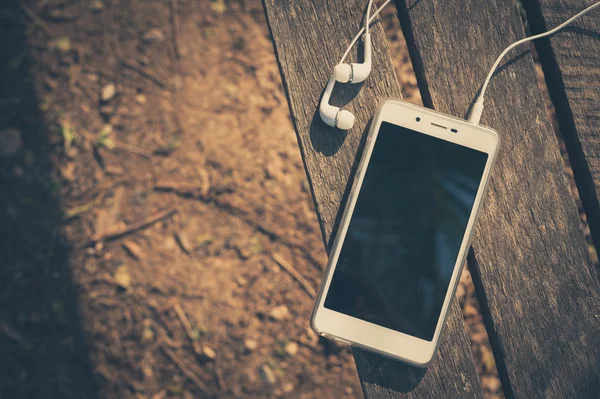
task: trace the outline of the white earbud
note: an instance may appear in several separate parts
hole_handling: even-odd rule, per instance
[[[343,83],[359,83],[364,81],[369,76],[371,69],[371,36],[369,32],[364,35],[364,59],[363,63],[353,63],[349,64],[345,63],[341,63],[335,66],[333,74],[336,80],[337,81]]]
[[[343,83],[356,83],[363,82],[370,74],[372,62],[371,57],[371,38],[369,30],[369,25],[385,5],[386,5],[392,0],[387,0],[371,17],[370,12],[374,0],[369,0],[366,13],[365,24],[351,42],[341,59],[338,65],[336,65],[325,90],[322,97],[319,108],[319,112],[322,119],[327,125],[343,130],[348,130],[353,127],[355,120],[355,116],[350,112],[329,104],[330,98],[336,81]],[[345,64],[344,61],[354,45],[359,39],[364,31],[364,59],[363,63],[357,63]]]
[[[327,125],[343,130],[348,130],[352,128],[356,117],[350,112],[329,104],[329,102],[336,80],[335,76],[332,75],[324,92],[320,103],[319,112],[322,119]]]

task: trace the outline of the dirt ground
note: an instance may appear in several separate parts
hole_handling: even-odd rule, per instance
[[[237,1],[46,0],[10,1],[0,6],[0,31],[12,40],[0,41],[0,158],[2,178],[0,234],[4,264],[0,269],[0,397],[91,398],[291,397],[304,398],[363,397],[350,350],[314,336],[309,327],[309,317],[326,260],[322,241],[261,4],[259,0]],[[474,356],[487,397],[501,397],[501,387],[467,270],[457,293],[463,308]],[[403,93],[411,101],[420,102],[415,78],[392,6],[383,16]]]

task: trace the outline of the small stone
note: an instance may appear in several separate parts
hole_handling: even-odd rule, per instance
[[[22,148],[23,144],[21,136],[21,132],[17,129],[13,128],[7,128],[0,131],[0,156],[8,157],[15,154]]]
[[[289,317],[289,312],[288,308],[284,305],[280,305],[274,308],[273,308],[269,314],[269,317],[274,320],[279,321],[283,320]]]
[[[244,342],[244,348],[249,352],[251,352],[258,348],[259,343],[256,340],[252,339],[246,339]]]
[[[52,46],[60,52],[62,53],[66,53],[70,51],[72,47],[71,48],[71,43],[69,37],[65,36],[63,36],[56,39],[52,41]]]
[[[207,246],[213,241],[214,237],[210,234],[206,233],[208,234],[202,234],[197,237],[196,238],[196,244],[199,246]]]
[[[119,266],[115,274],[114,278],[117,284],[121,287],[125,289],[126,289],[130,286],[131,278],[128,269],[127,265],[123,265]]]
[[[293,356],[297,354],[299,349],[299,345],[295,342],[292,341],[287,344],[286,344],[284,349],[287,354],[291,356]]]
[[[156,28],[151,28],[143,34],[142,39],[143,41],[147,43],[164,41],[165,40],[165,36],[163,32],[160,29]]]
[[[104,3],[100,0],[94,0],[90,1],[88,8],[92,13],[98,13],[102,12],[105,8],[105,7]]]
[[[227,9],[227,7],[224,0],[213,0],[211,4],[211,6],[212,10],[219,14],[223,14]]]
[[[213,349],[206,345],[203,345],[202,348],[202,354],[207,358],[211,360],[214,360],[217,356],[216,352]]]
[[[291,393],[294,389],[295,388],[293,383],[285,383],[282,388],[285,393]]]
[[[105,170],[106,173],[110,175],[120,175],[124,173],[124,168],[118,165],[106,165]]]
[[[102,91],[101,96],[102,101],[106,102],[110,100],[115,96],[116,92],[116,87],[114,83],[110,83],[103,87]]]
[[[266,382],[271,385],[274,385],[276,382],[276,377],[273,371],[267,364],[263,364],[263,365],[259,367],[258,372],[261,378]]]
[[[351,387],[346,387],[345,389],[345,393],[349,395],[351,395],[353,392],[353,388]]]
[[[147,99],[145,95],[141,94],[137,95],[136,95],[135,99],[138,104],[143,105],[147,103]]]
[[[163,244],[164,248],[168,250],[172,250],[177,246],[176,241],[172,236],[168,236],[165,240]]]

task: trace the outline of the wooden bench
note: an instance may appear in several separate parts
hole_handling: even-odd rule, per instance
[[[538,86],[533,58],[527,46],[515,50],[505,59],[489,88],[482,123],[496,129],[502,138],[500,154],[477,226],[468,262],[506,396],[522,398],[597,398],[600,394],[600,285],[588,249],[555,135]],[[354,128],[346,133],[328,127],[318,118],[317,104],[335,63],[360,26],[367,0],[263,0],[295,129],[312,191],[326,248],[330,247],[373,113],[383,98],[401,96],[381,22],[373,24],[373,71],[363,86],[337,84],[332,101],[357,115]],[[486,0],[396,0],[396,6],[415,70],[425,106],[463,118],[495,58],[508,45],[526,34],[516,1]],[[600,16],[597,10],[560,34],[537,45],[585,209],[593,235],[600,241]],[[465,331],[460,307],[455,299],[437,357],[428,369],[421,370],[359,350],[352,350],[366,397],[479,398],[483,395],[470,352],[469,337]],[[590,0],[529,0],[524,3],[533,33],[551,28],[590,4]],[[356,59],[356,48],[350,55]]]

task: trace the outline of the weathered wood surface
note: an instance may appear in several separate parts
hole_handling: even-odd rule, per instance
[[[575,204],[569,189],[556,139],[548,120],[537,84],[533,61],[526,47],[510,54],[504,66],[492,81],[487,93],[486,107],[482,122],[497,129],[501,138],[500,154],[476,229],[474,240],[473,275],[504,388],[510,398],[588,398],[598,394],[600,373],[600,288],[588,255]],[[497,0],[409,0],[405,2],[398,0],[402,23],[425,103],[440,111],[463,117],[495,58],[508,45],[525,35],[515,3]]]
[[[391,62],[388,48],[381,24],[373,26],[373,72],[363,85],[336,85],[332,99],[332,104],[341,105],[356,115],[355,127],[350,132],[342,132],[326,126],[319,118],[317,108],[323,90],[335,64],[360,27],[363,8],[367,3],[361,0],[318,2],[310,0],[263,0],[292,117],[313,195],[325,243],[328,250],[337,225],[337,221],[349,190],[348,178],[354,175],[370,120],[379,102],[386,97],[401,97],[400,92]],[[478,398],[482,395],[458,304],[455,299],[438,356],[426,372],[361,351],[354,351],[357,366],[366,396],[438,398]],[[352,52],[351,60],[356,60],[356,49]]]
[[[550,39],[540,40],[536,46],[540,56],[563,136],[565,140],[581,197],[584,205],[592,233],[596,238],[596,246],[600,245],[600,139],[600,9],[596,9]],[[530,0],[526,4],[533,32],[537,33],[557,26],[573,14],[589,6],[592,2],[588,0],[540,0],[535,2]]]

